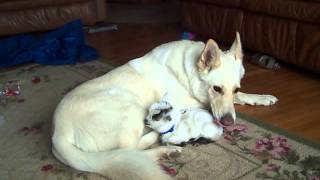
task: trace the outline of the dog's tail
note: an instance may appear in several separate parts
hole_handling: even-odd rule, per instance
[[[96,173],[112,179],[113,180],[170,180],[171,178],[161,170],[160,166],[145,153],[145,152],[133,149],[118,149],[110,151],[104,152],[85,152],[73,145],[69,143],[61,144],[61,142],[57,143],[53,143],[53,153],[59,160],[72,167],[79,170],[84,171]]]

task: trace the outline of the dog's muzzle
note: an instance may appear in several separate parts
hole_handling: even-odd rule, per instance
[[[226,127],[231,125],[235,123],[235,121],[233,117],[230,113],[229,113],[225,115],[219,119],[215,119],[215,122],[219,125],[223,127]]]
[[[150,125],[147,119],[144,119],[144,124],[146,125]]]

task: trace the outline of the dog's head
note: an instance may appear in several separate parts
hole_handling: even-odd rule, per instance
[[[243,55],[242,52],[240,37],[239,33],[236,33],[236,38],[231,47],[229,51],[222,51],[214,40],[210,39],[206,44],[204,49],[197,63],[199,75],[202,81],[204,81],[209,88],[207,90],[209,99],[214,117],[220,120],[224,119],[230,121],[230,120],[235,121],[234,97],[240,87],[240,82],[244,74],[244,68],[242,62]]]
[[[178,114],[176,110],[173,110],[173,108],[168,102],[164,101],[160,101],[154,104],[149,108],[149,112],[145,119],[145,125],[153,129],[158,132],[162,132],[167,130],[174,126],[181,117],[181,115],[179,112]]]

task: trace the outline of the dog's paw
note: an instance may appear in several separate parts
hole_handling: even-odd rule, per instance
[[[258,105],[269,106],[275,104],[278,100],[275,96],[269,95],[258,95],[254,101],[253,101],[251,105]]]
[[[181,153],[182,151],[182,147],[176,146],[166,146],[166,153],[165,154],[169,156],[171,154]]]

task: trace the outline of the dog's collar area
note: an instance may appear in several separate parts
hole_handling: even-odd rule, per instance
[[[170,129],[164,132],[159,132],[160,135],[165,135],[165,134],[173,132],[175,127],[175,123]]]

